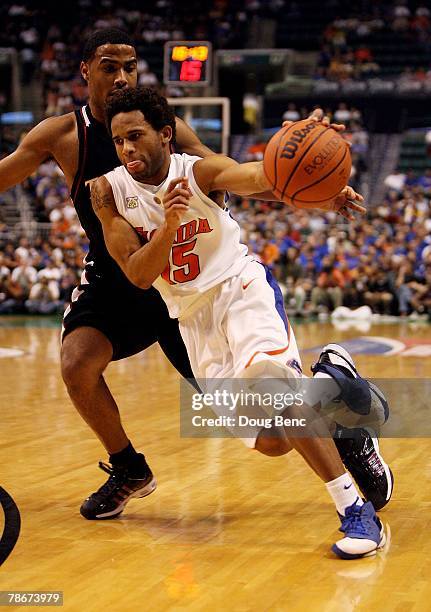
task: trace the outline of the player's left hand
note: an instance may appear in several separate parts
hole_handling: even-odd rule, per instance
[[[344,124],[340,124],[330,123],[330,120],[328,116],[324,115],[324,111],[320,108],[316,108],[312,112],[307,118],[313,121],[321,123],[326,127],[330,127],[336,131],[341,132],[345,131],[346,127]],[[293,123],[295,123],[291,121],[285,121],[282,123],[282,127],[287,127]]]
[[[354,220],[354,216],[351,212],[356,212],[362,214],[366,214],[366,208],[359,203],[365,201],[362,195],[354,191],[353,187],[347,186],[328,204],[327,210],[331,210],[336,212],[349,220]]]
[[[188,201],[192,196],[187,177],[179,177],[170,181],[167,189],[162,199],[162,203],[165,211],[165,220],[166,228],[170,231],[176,231],[181,224],[183,218],[189,207]]]

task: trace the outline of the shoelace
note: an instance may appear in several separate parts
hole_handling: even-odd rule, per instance
[[[381,476],[384,472],[384,467],[381,462],[376,452],[374,451],[370,456],[368,462],[369,467],[371,472],[377,474],[377,476]]]
[[[116,471],[114,467],[101,461],[99,461],[98,467],[102,470],[111,475],[113,475],[115,472]]]
[[[116,469],[113,467],[105,463],[100,461],[99,464],[99,468],[104,471],[110,475],[110,477],[106,483],[100,487],[100,489],[93,495],[97,495],[101,497],[107,496],[111,494],[119,485],[118,478],[120,470]]]
[[[361,506],[354,506],[356,507],[346,509],[346,515],[342,519],[342,523],[340,529],[341,532],[352,531],[365,535],[368,533],[365,527],[363,522],[363,518],[361,514]]]
[[[374,448],[367,458],[364,468],[371,476],[375,475],[379,477],[384,474],[384,467]],[[353,447],[348,453],[352,460],[359,461],[363,455],[367,456],[367,450],[358,449]],[[362,460],[361,462],[362,466],[363,464]]]
[[[371,474],[371,476],[376,476],[381,477],[384,473],[384,467],[382,463],[375,450],[367,457],[367,460],[365,466],[365,470]],[[352,453],[353,457],[357,460],[360,460],[363,453],[353,450]]]
[[[324,364],[334,365],[331,360],[330,357],[331,354],[334,354],[341,358],[348,363],[351,369],[357,374],[358,374],[355,368],[341,355],[335,351],[331,350],[332,351],[326,351],[320,355],[319,361],[311,365],[311,371],[314,373],[317,368],[319,364],[323,363]],[[348,366],[343,366],[337,363],[337,367],[341,367],[344,373],[350,378],[354,379],[351,371]]]

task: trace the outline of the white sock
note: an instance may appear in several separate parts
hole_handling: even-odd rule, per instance
[[[326,483],[326,487],[334,502],[339,513],[344,516],[345,514],[345,508],[354,504],[361,506],[363,502],[358,491],[349,474],[346,471],[345,473],[333,480]]]
[[[320,372],[317,372],[311,380],[320,379],[318,383],[314,384],[311,381],[307,386],[307,403],[312,406],[313,406],[320,402],[322,408],[326,407],[329,403],[340,395],[340,388],[334,379],[328,374]]]

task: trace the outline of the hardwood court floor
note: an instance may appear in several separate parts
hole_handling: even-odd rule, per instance
[[[102,484],[106,475],[97,469],[97,459],[107,460],[101,447],[69,402],[59,375],[58,330],[54,328],[4,327],[0,320],[0,349],[22,349],[23,355],[0,357],[0,400],[1,418],[0,457],[0,485],[13,496],[21,511],[22,531],[15,549],[0,569],[0,590],[63,590],[66,611],[256,610],[348,612],[355,610],[425,611],[431,609],[429,562],[431,539],[431,441],[427,439],[385,439],[380,445],[396,476],[394,499],[380,517],[391,526],[391,541],[376,558],[347,562],[334,558],[329,547],[337,538],[338,524],[329,498],[319,481],[295,454],[272,459],[247,450],[236,440],[179,438],[178,377],[155,346],[139,356],[110,366],[107,377],[120,406],[126,428],[137,448],[144,450],[160,485],[151,497],[130,502],[121,520],[88,523],[78,513],[81,500]],[[431,343],[430,326],[392,325],[374,326],[366,333],[353,329],[340,331],[327,324],[317,322],[296,326],[298,343],[304,350],[327,342],[369,336]],[[357,364],[364,375],[387,377],[430,377],[431,358],[399,355],[356,355]],[[316,353],[304,353],[304,363],[308,367]]]

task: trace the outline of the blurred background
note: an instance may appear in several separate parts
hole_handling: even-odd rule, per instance
[[[373,318],[392,320],[396,317],[428,321],[431,317],[431,57],[431,11],[426,1],[328,0],[323,4],[313,0],[243,0],[123,2],[83,0],[69,3],[3,2],[0,8],[0,155],[9,155],[32,126],[45,117],[63,114],[86,103],[87,90],[79,72],[82,41],[97,27],[118,27],[132,33],[139,55],[139,83],[152,87],[169,97],[179,115],[189,122],[206,144],[241,161],[262,159],[266,143],[283,121],[304,118],[319,105],[334,122],[346,124],[346,137],[351,143],[353,166],[350,184],[366,197],[367,216],[348,223],[334,214],[295,211],[282,204],[232,197],[230,210],[242,227],[242,238],[256,258],[269,266],[281,284],[289,316],[329,318],[336,311],[369,313]],[[48,159],[29,180],[0,196],[0,314],[62,313],[80,276],[82,261],[88,248],[60,169]]]

